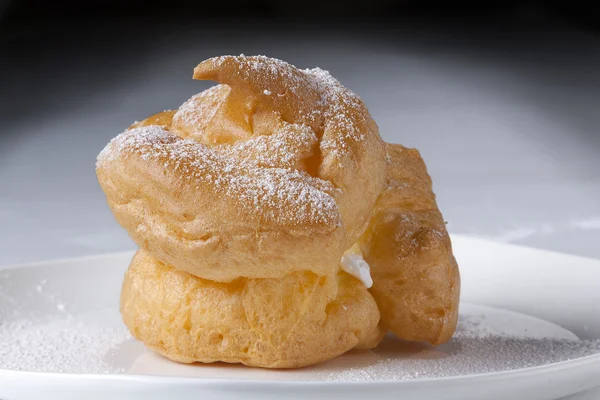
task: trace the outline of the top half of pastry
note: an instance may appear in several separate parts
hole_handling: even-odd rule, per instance
[[[253,278],[280,277],[296,270],[311,270],[321,274],[334,272],[344,251],[358,239],[365,229],[385,179],[385,149],[376,125],[362,101],[322,69],[301,70],[282,61],[264,57],[227,56],[205,60],[194,69],[194,78],[214,80],[221,83],[191,98],[176,111],[157,114],[134,126],[111,141],[98,157],[97,175],[113,213],[138,244],[164,262],[203,278],[219,281],[229,281],[241,276]]]

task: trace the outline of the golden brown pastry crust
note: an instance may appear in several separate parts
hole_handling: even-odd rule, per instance
[[[388,171],[386,185],[377,202],[371,223],[361,242],[364,256],[370,266],[374,284],[370,291],[376,300],[382,316],[382,323],[388,326],[395,335],[406,340],[428,342],[435,345],[449,340],[453,334],[457,325],[460,282],[458,267],[452,252],[451,242],[441,214],[438,209],[432,189],[432,184],[424,163],[417,150],[393,144],[387,144]]]
[[[312,175],[332,183],[341,193],[337,201],[348,236],[348,248],[358,239],[368,222],[372,208],[383,185],[385,166],[383,159],[385,152],[378,128],[361,99],[355,94],[344,87],[326,71],[320,69],[302,70],[279,60],[261,56],[225,56],[212,58],[201,63],[194,69],[194,79],[210,79],[227,85],[232,89],[223,101],[224,112],[213,117],[211,124],[222,124],[227,132],[235,132],[235,137],[249,137],[253,134],[252,119],[248,115],[276,114],[281,120],[309,127],[319,140],[314,156],[308,163],[308,168]]]
[[[240,362],[247,365],[274,368],[300,367],[324,361],[354,348],[370,349],[380,343],[385,326],[403,339],[441,343],[450,338],[456,326],[460,281],[449,239],[424,164],[417,151],[381,142],[377,127],[361,100],[323,70],[300,70],[284,62],[264,57],[226,57],[210,59],[195,67],[194,79],[213,79],[221,83],[191,98],[177,110],[163,111],[135,124],[108,144],[98,158],[97,175],[115,217],[141,248],[133,259],[122,287],[121,310],[124,320],[134,336],[163,355],[179,362]],[[369,292],[360,281],[340,270],[340,259],[357,241],[371,269],[374,285]]]
[[[257,168],[236,162],[212,148],[182,139],[157,126],[146,129],[136,128],[117,137],[107,148],[107,155],[98,166],[97,173],[109,205],[117,220],[140,247],[150,252],[163,262],[205,279],[226,282],[242,277],[282,277],[294,271],[309,270],[321,275],[335,274],[344,248],[344,234],[335,200],[335,191],[331,184],[302,173],[279,169]]]
[[[226,282],[241,277],[257,278],[282,277],[292,272],[309,270],[321,275],[335,274],[344,251],[356,241],[365,228],[385,177],[384,146],[375,123],[359,98],[322,70],[302,71],[284,62],[263,57],[220,57],[202,62],[193,72],[196,79],[215,79],[229,86],[219,85],[193,97],[176,112],[161,113],[139,123],[113,140],[99,156],[97,174],[110,206],[117,219],[138,245],[166,263],[205,279]]]
[[[125,277],[121,298],[121,313],[132,334],[151,348],[170,359],[184,363],[221,361],[270,368],[294,368],[313,364],[330,359],[354,348],[370,348],[376,346],[382,338],[382,331],[378,329],[379,313],[375,302],[361,282],[341,271],[338,275],[328,278],[307,271],[293,273],[282,279],[238,279],[229,283],[220,283],[201,279],[163,264],[141,249],[133,259]]]

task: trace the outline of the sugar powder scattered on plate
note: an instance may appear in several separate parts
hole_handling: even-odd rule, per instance
[[[383,348],[373,351],[381,358],[367,365],[324,371],[318,375],[321,380],[344,381],[392,380],[405,380],[459,376],[501,371],[538,366],[592,355],[600,353],[600,340],[580,340],[574,334],[554,324],[521,314],[479,306],[469,305],[462,310],[457,331],[453,339],[449,343],[436,347],[429,347],[425,345],[405,343],[389,338],[382,344]]]
[[[178,367],[178,374],[196,376],[203,371],[212,376],[222,375],[224,368],[234,374],[233,378],[258,378],[275,379],[343,381],[406,380],[468,375],[538,366],[582,357],[600,353],[600,340],[580,340],[572,333],[554,324],[521,314],[487,307],[462,304],[459,326],[455,336],[450,342],[438,347],[406,343],[389,337],[373,352],[352,352],[320,365],[297,370],[269,371],[225,365],[206,365],[202,368],[174,363],[161,359],[148,367],[148,371],[136,373],[162,375],[165,369]],[[139,356],[145,357],[150,351],[138,346],[122,324],[115,309],[107,309],[88,315],[75,316],[63,313],[48,316],[44,319],[28,318],[17,318],[11,321],[0,321],[0,369],[47,372],[84,373],[125,373],[123,366],[131,365]],[[121,352],[135,355],[128,363],[114,362]]]
[[[59,315],[42,320],[24,319],[0,324],[0,369],[45,372],[80,373],[120,373],[124,372],[107,361],[107,357],[121,344],[131,337],[125,327],[113,327],[90,323],[76,317],[68,315]]]

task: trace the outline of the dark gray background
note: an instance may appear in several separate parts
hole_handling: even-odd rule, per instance
[[[594,26],[594,12],[571,3],[560,6],[527,2],[491,2],[491,9],[471,8],[462,3],[371,2],[357,8],[311,3],[288,5],[271,2],[181,3],[89,1],[89,10],[77,9],[77,2],[11,2],[0,17],[0,265],[131,249],[135,247],[111,216],[94,176],[95,156],[109,140],[134,121],[164,109],[176,107],[209,84],[191,80],[191,69],[204,58],[224,54],[263,54],[280,58],[302,67],[322,66],[365,100],[385,140],[419,148],[428,165],[440,206],[452,232],[600,258],[600,38]]]

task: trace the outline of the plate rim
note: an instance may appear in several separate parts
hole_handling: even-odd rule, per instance
[[[397,380],[373,380],[357,381],[335,380],[279,380],[220,378],[188,377],[180,376],[166,376],[119,373],[110,373],[102,374],[46,372],[10,370],[0,368],[0,379],[4,376],[19,378],[46,378],[58,380],[85,379],[92,381],[115,381],[122,382],[131,381],[145,383],[176,384],[180,385],[193,383],[200,384],[220,385],[225,382],[245,386],[265,385],[288,386],[308,386],[313,387],[344,385],[360,386],[381,385],[414,385],[453,383],[464,383],[471,380],[484,381],[511,379],[511,375],[519,375],[519,377],[543,374],[570,367],[580,367],[595,363],[599,363],[598,368],[600,373],[600,353],[573,359],[550,363],[532,367],[520,368],[502,371],[444,377]]]

